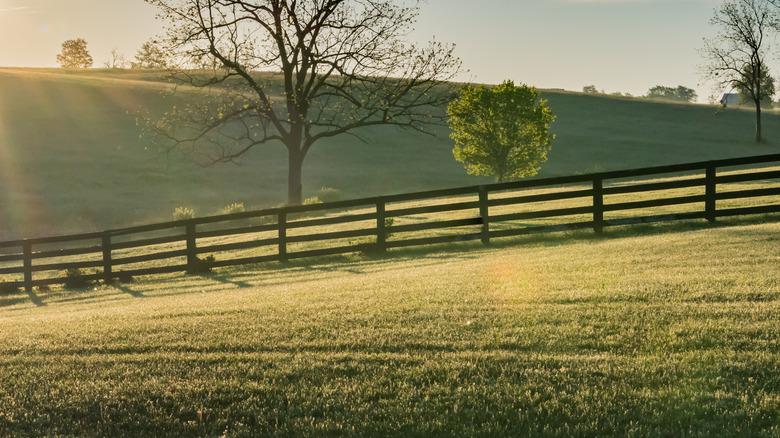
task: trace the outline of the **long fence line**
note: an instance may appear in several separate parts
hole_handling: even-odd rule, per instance
[[[183,220],[90,233],[0,242],[0,275],[21,275],[18,285],[31,292],[32,287],[63,283],[68,279],[62,272],[71,269],[95,269],[96,273],[83,275],[83,280],[101,280],[110,283],[123,277],[200,270],[204,267],[220,267],[367,251],[383,253],[386,249],[480,239],[485,245],[495,238],[587,228],[599,234],[605,227],[641,223],[697,219],[715,221],[720,217],[780,212],[780,186],[780,154],[759,156],[494,184],[368,198],[302,206],[294,206]],[[640,199],[640,193],[670,193],[681,189],[687,190],[683,196]],[[769,182],[758,187],[719,191],[725,185],[737,185],[756,181]],[[648,209],[688,205],[684,211],[647,214]],[[632,195],[638,198],[609,203],[604,199],[613,195]],[[733,205],[733,200],[753,199],[750,205]],[[310,234],[299,234],[315,227],[329,231]],[[219,259],[205,260],[202,254],[220,253]],[[395,219],[411,217],[419,220],[396,224]],[[728,208],[718,208],[718,201],[732,201]],[[419,217],[444,213],[450,215],[443,218]],[[554,208],[534,208],[555,201]],[[736,167],[726,174],[719,174],[719,169]],[[527,223],[531,221],[564,220],[548,223]],[[604,215],[620,212],[620,217],[608,218]],[[290,245],[301,245],[305,248],[295,251]],[[322,242],[332,242],[332,246],[318,247]],[[455,230],[459,232],[438,233],[437,230]],[[689,194],[697,188],[701,193]]]

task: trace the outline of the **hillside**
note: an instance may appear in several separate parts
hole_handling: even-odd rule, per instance
[[[240,166],[228,165],[203,169],[177,156],[161,157],[146,148],[134,119],[138,111],[163,111],[177,100],[189,98],[186,92],[172,100],[162,98],[160,93],[170,87],[148,72],[94,70],[77,74],[60,70],[3,69],[0,79],[0,239],[91,230],[168,219],[174,208],[181,205],[195,208],[197,215],[211,214],[232,203],[241,201],[248,208],[263,208],[285,200],[286,156],[281,146],[251,152]],[[557,175],[776,152],[780,137],[780,120],[776,114],[766,115],[765,127],[769,145],[755,145],[752,141],[752,112],[738,110],[719,112],[713,107],[673,104],[547,90],[544,94],[557,117],[552,129],[558,135],[541,176]],[[323,186],[337,188],[348,198],[473,184],[490,180],[468,176],[451,155],[452,143],[445,128],[438,129],[437,138],[383,127],[362,132],[367,144],[349,136],[327,140],[314,147],[304,166],[304,195],[311,195]]]

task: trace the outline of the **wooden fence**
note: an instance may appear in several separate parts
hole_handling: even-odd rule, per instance
[[[0,242],[0,276],[17,276],[16,284],[30,291],[34,287],[66,282],[64,272],[70,269],[89,270],[83,279],[111,282],[122,277],[199,270],[204,266],[204,254],[219,254],[208,267],[219,267],[368,251],[382,252],[388,249],[477,239],[487,244],[494,238],[577,229],[593,229],[597,234],[609,226],[666,221],[701,219],[713,221],[720,217],[780,212],[780,154],[752,157],[503,183],[263,210],[184,220],[83,234]],[[661,197],[645,198],[651,192]],[[316,233],[305,234],[316,226]]]

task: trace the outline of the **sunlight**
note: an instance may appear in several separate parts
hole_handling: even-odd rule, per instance
[[[8,233],[19,229],[21,225],[28,221],[27,210],[17,197],[19,191],[19,187],[22,183],[18,170],[17,162],[11,141],[8,137],[8,124],[4,106],[0,105],[0,185],[3,189],[0,189],[0,239],[5,240],[11,237]],[[7,102],[2,90],[0,88],[0,102]]]
[[[48,125],[44,116],[47,108],[55,103],[28,80],[29,72],[6,71],[0,74],[8,75],[4,79],[0,88],[0,183],[3,187],[0,191],[0,239],[6,240],[32,236],[38,234],[38,230],[50,223],[50,214],[40,178],[34,177],[40,164],[38,151],[41,140],[52,141],[52,136],[43,128]]]
[[[483,287],[484,293],[489,300],[498,303],[505,303],[512,300],[533,301],[542,293],[542,280],[536,269],[523,258],[502,258],[492,261],[486,272]]]

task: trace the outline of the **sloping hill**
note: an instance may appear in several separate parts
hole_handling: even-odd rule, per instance
[[[158,80],[155,73],[99,70],[77,73],[56,70],[2,69],[0,79],[0,239],[91,230],[169,218],[175,206],[195,207],[197,215],[210,214],[233,202],[243,202],[247,208],[260,208],[280,203],[285,199],[286,156],[281,145],[251,152],[240,166],[228,165],[204,169],[176,156],[161,159],[154,151],[146,150],[134,117],[139,110],[162,111],[180,99],[191,98],[186,92],[174,99],[163,99],[161,93],[170,86]],[[552,91],[544,93],[557,117],[554,127],[557,137],[542,176],[768,153],[778,149],[771,145],[755,145],[752,141],[752,114],[748,111],[717,112],[714,107],[657,103],[631,99]],[[438,129],[435,137],[378,127],[362,133],[368,144],[348,136],[324,141],[312,150],[304,168],[304,195],[311,195],[323,186],[338,188],[347,198],[473,184],[490,180],[466,175],[461,164],[453,160],[447,128]],[[766,137],[780,141],[780,120],[772,113],[766,119]]]

